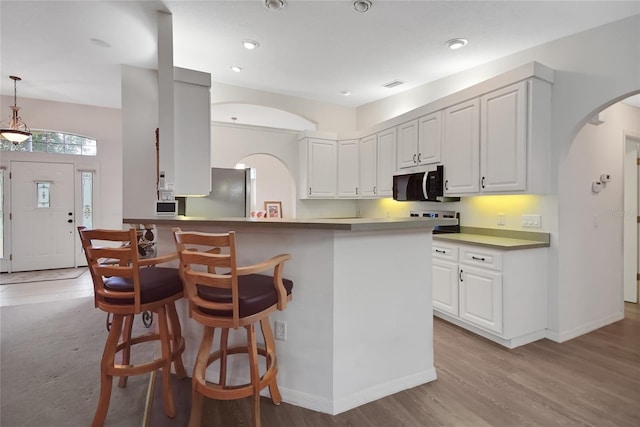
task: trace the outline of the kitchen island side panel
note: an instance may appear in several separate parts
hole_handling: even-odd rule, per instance
[[[284,402],[329,414],[337,414],[365,403],[426,382],[434,379],[430,269],[431,235],[430,229],[369,231],[363,232],[314,229],[259,227],[235,225],[240,263],[244,265],[260,261],[280,253],[292,253],[292,259],[285,264],[284,276],[294,281],[293,298],[284,311],[277,311],[270,316],[272,326],[276,319],[287,322],[287,340],[276,342],[279,371],[278,382]],[[186,343],[184,362],[190,375],[201,337],[202,326],[188,317],[186,300],[178,308]],[[171,232],[172,222],[157,221],[159,246],[161,254],[175,250]],[[183,230],[218,232],[228,231],[228,227],[218,224],[187,223],[180,224]],[[243,360],[231,364],[231,373],[240,379],[248,378]],[[232,334],[233,341],[244,337],[241,330]],[[384,287],[394,294],[392,299],[383,294]],[[207,372],[214,376],[216,365]],[[353,369],[359,363],[363,368]]]
[[[436,379],[433,350],[433,329],[431,277],[431,232],[422,230],[405,230],[394,232],[336,232],[334,243],[335,262],[334,295],[334,413],[340,413],[380,398]]]

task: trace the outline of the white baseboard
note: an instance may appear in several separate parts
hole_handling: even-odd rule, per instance
[[[617,321],[624,319],[624,312],[618,312],[597,320],[577,327],[570,330],[557,332],[548,330],[546,337],[547,338],[553,341],[561,343],[572,339],[584,334],[588,333]]]
[[[342,398],[333,401],[317,395],[312,395],[283,387],[279,387],[284,402],[301,407],[319,412],[335,415],[401,391],[409,389],[432,381],[437,378],[435,367],[422,372],[393,380],[383,384],[377,385]]]
[[[470,324],[463,320],[454,317],[446,313],[444,313],[434,310],[434,315],[440,318],[470,331],[485,338],[511,349],[533,342],[546,337],[547,332],[544,328],[527,334],[507,339]]]

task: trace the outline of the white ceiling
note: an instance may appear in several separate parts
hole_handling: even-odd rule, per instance
[[[367,14],[358,14],[352,8],[352,0],[289,0],[286,8],[280,11],[269,11],[260,0],[212,1],[2,1],[0,5],[0,86],[2,94],[13,95],[13,83],[7,76],[18,75],[24,80],[18,84],[18,96],[120,108],[120,64],[156,69],[157,10],[171,11],[173,21],[175,66],[211,72],[214,91],[216,82],[252,88],[347,106],[358,106],[543,43],[640,13],[640,1],[375,1]],[[445,48],[445,41],[457,37],[468,38],[470,43],[456,52]],[[241,39],[256,39],[262,46],[250,52],[241,46]],[[405,84],[390,90],[381,86],[394,80],[402,80]],[[111,47],[99,47],[90,39],[101,39]],[[231,72],[230,65],[243,67],[242,73]],[[353,94],[347,97],[339,93],[346,90]]]

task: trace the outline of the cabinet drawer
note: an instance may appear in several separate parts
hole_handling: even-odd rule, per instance
[[[432,254],[433,258],[435,258],[452,261],[458,261],[458,248],[456,247],[444,246],[433,242],[432,247]]]
[[[460,247],[460,263],[479,267],[501,271],[502,269],[502,254],[497,251],[493,251],[489,249],[469,247]]]

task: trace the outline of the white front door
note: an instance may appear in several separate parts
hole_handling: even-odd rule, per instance
[[[21,271],[75,267],[74,251],[75,237],[74,202],[74,165],[63,163],[45,163],[12,161],[11,166],[11,196],[12,258],[11,267],[12,271]]]

